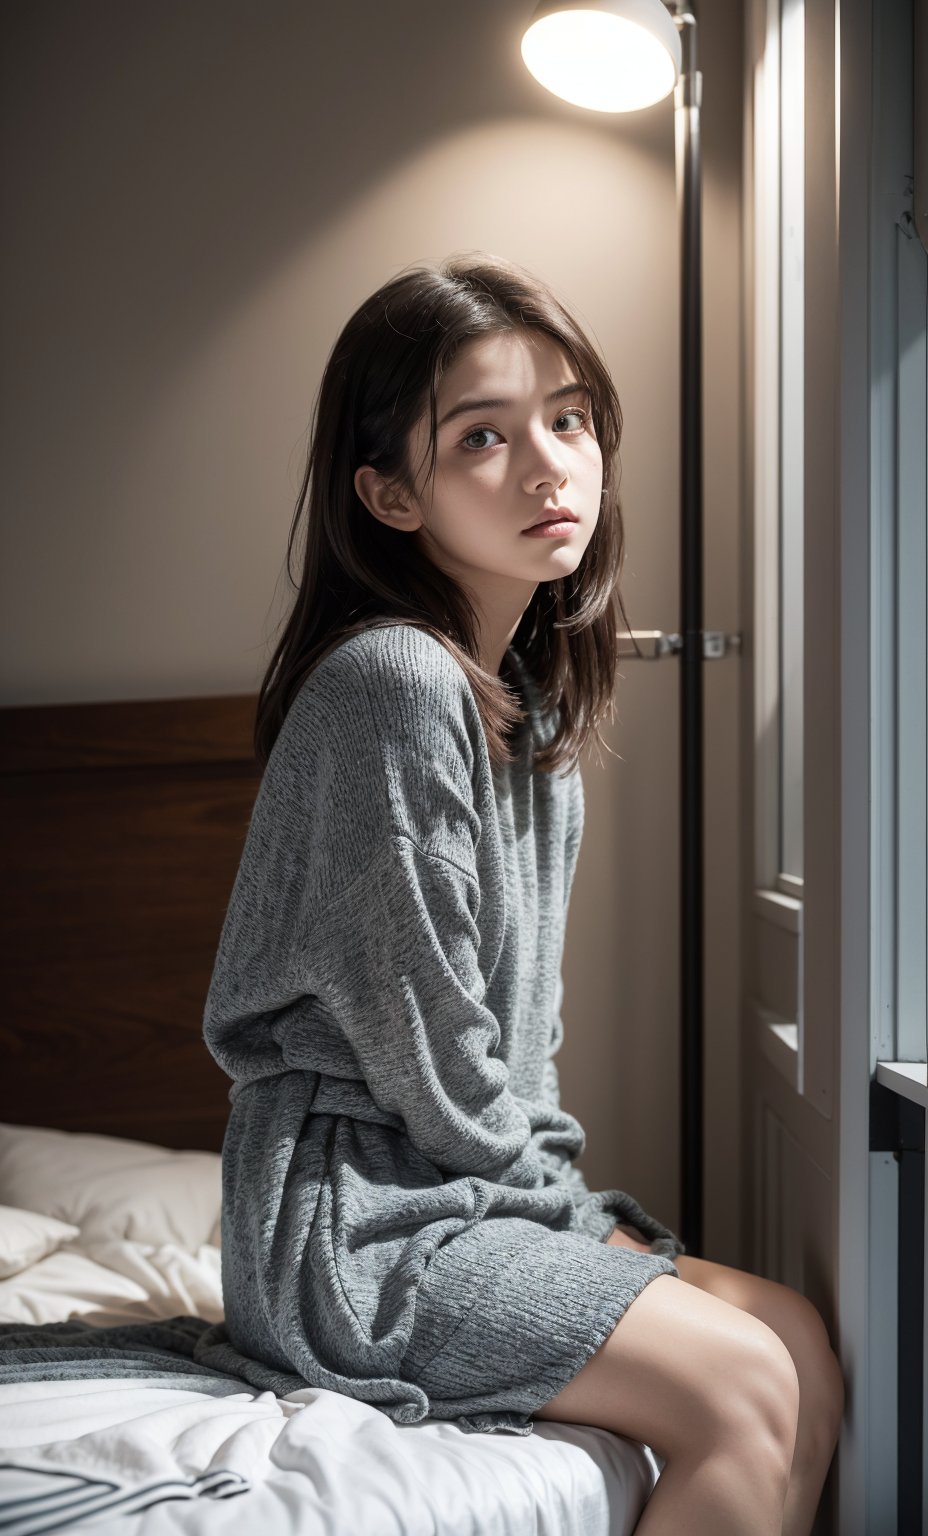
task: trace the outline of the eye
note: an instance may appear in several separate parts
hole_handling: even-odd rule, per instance
[[[487,428],[477,428],[468,433],[461,441],[461,445],[467,452],[480,452],[493,445],[485,442],[473,444],[472,439],[489,435],[501,436],[495,429]],[[587,422],[589,413],[585,410],[580,408],[572,408],[559,414],[554,425],[570,417],[578,417],[580,425],[558,435],[573,435],[584,430]]]
[[[586,411],[579,408],[571,408],[563,412],[557,419],[559,421],[571,416],[577,416],[580,420],[580,428],[572,430],[582,430],[586,423],[588,415]]]
[[[495,429],[483,428],[479,428],[471,431],[466,437],[462,439],[461,447],[466,447],[472,438],[483,436],[489,434],[499,436],[499,433],[495,433]],[[480,451],[488,446],[486,443],[476,444],[476,448],[472,448],[468,451]]]

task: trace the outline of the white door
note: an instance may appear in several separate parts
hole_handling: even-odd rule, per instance
[[[751,738],[745,750],[746,804],[753,804],[754,848],[745,872],[744,1127],[749,1268],[798,1288],[819,1306],[844,1364],[849,1389],[846,1425],[816,1530],[848,1536],[901,1536],[920,1529],[926,1471],[912,1394],[924,1401],[924,1154],[924,1108],[877,1112],[870,1128],[874,1077],[917,1100],[925,1069],[926,887],[925,659],[926,255],[913,214],[913,78],[914,19],[913,0],[749,0],[746,31],[748,134],[745,240],[750,555],[746,563]],[[920,1314],[899,1369],[897,1297],[907,1318]],[[899,1195],[919,1210],[919,1223],[898,1219]],[[906,1062],[905,1071],[875,1066],[881,1060]]]

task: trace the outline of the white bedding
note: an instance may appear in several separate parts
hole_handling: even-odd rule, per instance
[[[219,1248],[204,1244],[193,1254],[175,1244],[148,1245],[124,1239],[110,1239],[90,1243],[72,1242],[10,1279],[0,1280],[0,1322],[47,1323],[80,1316],[100,1326],[187,1314],[219,1322],[223,1317]]]
[[[6,1536],[38,1536],[38,1532],[76,1529],[151,1536],[180,1531],[212,1536],[253,1531],[268,1536],[498,1536],[625,1536],[633,1530],[661,1465],[647,1447],[595,1428],[537,1420],[530,1436],[463,1433],[451,1422],[398,1426],[377,1409],[326,1390],[307,1388],[279,1398],[246,1385],[224,1397],[129,1379],[26,1381],[0,1386],[0,1524]],[[219,1248],[205,1241],[189,1251],[150,1224],[150,1242],[100,1233],[100,1223],[0,1283],[0,1322],[57,1322],[78,1316],[99,1326],[188,1315],[218,1321],[222,1316]],[[42,1211],[43,1191],[33,1182],[27,1192],[32,1210]],[[50,1205],[47,1215],[73,1221],[76,1212]],[[178,1230],[176,1181],[171,1187],[172,1230]],[[0,1200],[15,1205],[4,1185],[0,1154]]]

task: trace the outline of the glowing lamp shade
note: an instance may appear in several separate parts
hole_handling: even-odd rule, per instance
[[[674,89],[682,64],[682,48],[677,28],[661,0],[554,0],[545,0],[536,9],[521,42],[521,54],[530,73],[552,93],[573,104],[602,112],[617,112],[641,109],[662,99]]]

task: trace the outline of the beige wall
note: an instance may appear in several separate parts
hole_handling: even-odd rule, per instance
[[[287,591],[282,566],[313,398],[326,354],[347,314],[378,284],[410,262],[475,248],[503,254],[542,274],[576,308],[607,354],[625,411],[622,481],[629,547],[624,595],[635,628],[678,628],[678,276],[672,99],[622,119],[587,113],[551,98],[526,73],[517,48],[528,0],[312,4],[310,0],[160,0],[159,5],[32,0],[3,8],[7,161],[1,278],[4,297],[2,703],[42,703],[239,692],[257,687]],[[625,1187],[672,1226],[677,1220],[677,663],[626,661],[608,742],[623,758],[585,764],[588,820],[569,924],[562,1079],[565,1101],[589,1131],[584,1167],[593,1184]],[[706,627],[736,630],[740,484],[739,265],[742,16],[738,0],[703,3],[706,512]],[[706,1253],[736,1263],[737,666],[730,660],[706,665],[709,1202]]]

